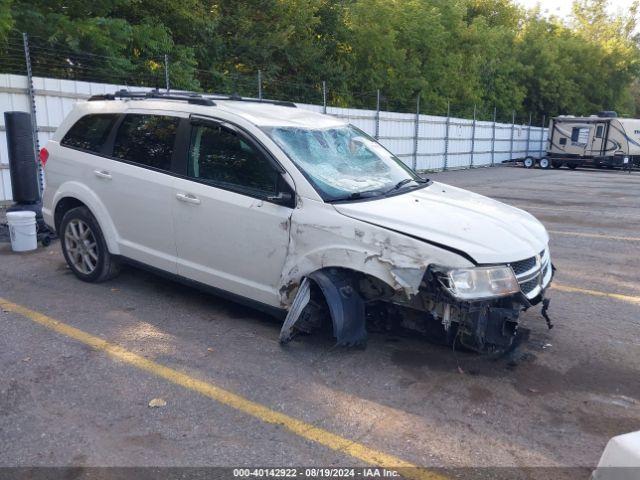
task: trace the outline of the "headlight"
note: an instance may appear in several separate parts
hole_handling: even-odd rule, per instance
[[[520,287],[511,267],[505,266],[496,266],[494,267],[481,267],[449,270],[446,274],[445,281],[445,287],[449,290],[451,294],[461,300],[482,299],[509,295],[520,291]]]

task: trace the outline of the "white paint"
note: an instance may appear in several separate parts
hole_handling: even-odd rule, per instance
[[[193,105],[178,101],[150,100],[85,102],[78,105],[47,144],[49,159],[46,165],[47,187],[44,196],[43,215],[46,223],[53,227],[55,207],[61,198],[72,197],[85,203],[97,219],[110,251],[166,271],[272,306],[288,307],[302,279],[312,272],[325,267],[349,268],[375,277],[408,297],[414,294],[428,266],[433,264],[451,268],[473,267],[470,257],[477,263],[503,264],[536,256],[547,246],[548,236],[543,226],[529,214],[485,197],[436,182],[417,191],[363,202],[335,204],[325,203],[291,160],[254,122],[271,122],[276,117],[301,125],[335,124],[336,119],[312,114],[305,119],[305,110],[271,106],[264,117],[255,106],[234,109],[232,102],[217,107]],[[232,123],[253,135],[271,152],[286,172],[283,179],[296,194],[296,208],[291,208],[183,178],[63,147],[59,142],[69,126],[84,114],[97,113],[153,113],[185,117],[191,114],[204,115]]]
[[[602,455],[597,468],[593,475],[593,480],[634,480],[640,477],[640,431],[630,433],[614,437],[609,440]]]
[[[431,186],[401,195],[365,202],[334,205],[337,211],[347,216],[398,231],[405,232],[416,237],[451,247],[468,254],[478,263],[486,264],[515,262],[539,254],[547,245],[549,238],[544,226],[531,215],[524,211],[474,193],[451,186],[435,182]]]

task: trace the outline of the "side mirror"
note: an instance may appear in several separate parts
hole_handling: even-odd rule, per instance
[[[277,195],[267,196],[266,199],[267,201],[282,205],[288,206],[292,205],[293,199],[293,195],[289,192],[280,191]]]

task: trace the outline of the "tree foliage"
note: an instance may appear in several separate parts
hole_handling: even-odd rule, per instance
[[[169,56],[171,84],[177,88],[256,94],[258,69],[262,72],[265,96],[318,102],[323,79],[329,86],[329,98],[335,104],[372,107],[376,90],[381,89],[385,108],[412,109],[419,94],[425,111],[443,113],[449,103],[454,114],[469,115],[474,106],[486,116],[496,109],[504,115],[513,110],[534,115],[589,114],[602,109],[615,109],[627,115],[637,115],[640,104],[637,77],[640,72],[640,57],[637,33],[637,4],[623,14],[609,14],[607,0],[575,0],[570,21],[543,17],[538,10],[528,11],[507,0],[212,0],[0,0],[0,51],[11,52],[11,39],[26,30],[34,45],[35,71],[50,75],[116,83],[164,84],[164,54]]]

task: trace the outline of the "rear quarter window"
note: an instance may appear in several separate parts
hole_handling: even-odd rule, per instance
[[[117,117],[115,114],[91,114],[83,117],[78,120],[65,135],[61,141],[61,145],[72,148],[80,149],[98,154],[101,150]]]

